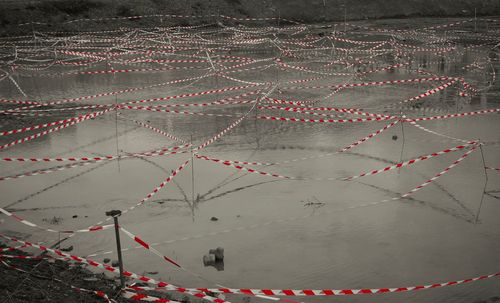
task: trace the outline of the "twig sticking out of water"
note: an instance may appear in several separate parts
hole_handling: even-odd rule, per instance
[[[402,144],[401,148],[400,159],[399,163],[401,163],[403,159],[403,156],[405,144],[405,138],[404,125],[404,121],[402,120],[401,121],[400,125],[401,123],[402,137]],[[403,120],[404,119],[407,117],[401,113],[401,116]],[[398,169],[398,173],[399,175],[400,171],[401,168]]]
[[[480,202],[474,224],[478,224],[476,223],[478,222],[481,210],[484,199],[484,194],[485,196],[486,189],[488,182],[488,176],[485,161],[484,155],[482,147],[482,145],[480,142],[479,146],[482,158],[483,166],[485,177],[485,182]]]

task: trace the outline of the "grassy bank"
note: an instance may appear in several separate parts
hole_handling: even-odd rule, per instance
[[[24,0],[0,0],[0,34],[15,34],[37,30],[77,30],[98,28],[103,26],[102,22],[84,22],[66,23],[71,20],[83,18],[123,17],[139,15],[162,14],[197,15],[205,15],[220,14],[238,17],[278,17],[302,21],[308,23],[329,21],[373,19],[382,18],[421,17],[425,16],[434,17],[473,17],[475,9],[478,15],[491,15],[500,14],[500,0],[413,0],[404,1],[396,0],[356,0],[352,1],[340,0],[185,0],[47,0],[30,1]],[[211,17],[196,19],[181,18],[160,20],[165,25],[186,25],[204,22],[216,22],[215,18]],[[150,18],[137,20],[111,21],[105,23],[106,27],[135,24],[147,24],[153,22]],[[34,22],[33,26],[29,25],[19,26],[19,24]],[[158,23],[158,18],[153,20]]]

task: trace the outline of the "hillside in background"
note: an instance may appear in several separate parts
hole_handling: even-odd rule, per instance
[[[473,17],[476,8],[477,15],[495,15],[500,14],[500,1],[496,0],[357,0],[350,1],[342,0],[191,0],[39,0],[35,1],[17,0],[0,0],[0,16],[1,34],[17,33],[21,31],[33,30],[27,26],[19,29],[18,24],[30,22],[34,22],[37,29],[42,29],[75,30],[99,25],[85,23],[71,24],[63,23],[72,20],[82,18],[95,18],[117,16],[129,16],[158,14],[207,15],[220,14],[237,17],[280,17],[309,23],[329,21],[373,19],[380,18],[421,17]],[[206,17],[201,19],[193,20],[183,18],[162,20],[165,25],[177,25],[192,24],[196,22],[216,22],[215,18]],[[113,21],[114,25],[130,22],[134,22],[139,24],[152,21],[140,20],[128,20],[124,21]],[[36,24],[36,22],[45,23],[44,25]]]

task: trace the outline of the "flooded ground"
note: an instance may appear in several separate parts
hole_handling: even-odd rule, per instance
[[[77,167],[65,167],[75,161],[30,162],[2,161],[0,175],[7,178],[55,167],[58,171],[0,181],[1,207],[41,227],[34,228],[2,215],[1,233],[51,245],[67,235],[47,232],[41,229],[71,230],[84,229],[106,219],[105,211],[133,207],[186,161],[191,162],[149,200],[120,217],[120,225],[184,267],[185,271],[172,266],[122,234],[125,269],[187,287],[211,287],[291,289],[346,289],[412,286],[459,280],[497,272],[500,249],[500,173],[487,167],[500,168],[500,122],[498,112],[417,122],[429,130],[425,131],[405,120],[343,153],[336,152],[395,121],[500,108],[498,48],[493,48],[500,40],[497,20],[474,34],[470,24],[413,31],[396,31],[397,23],[370,28],[368,22],[333,28],[284,26],[280,30],[270,27],[151,28],[110,33],[38,34],[35,41],[32,37],[4,39],[3,63],[11,62],[0,83],[3,115],[0,128],[5,131],[109,109],[108,113],[23,143],[1,149],[1,158],[53,158],[123,156],[118,160],[79,163]],[[403,293],[336,297],[292,298],[307,302],[494,302],[500,295],[497,278],[462,285]],[[71,253],[101,261],[105,258],[116,259],[115,233],[111,229],[89,233],[79,233],[63,241],[61,247],[74,246]],[[349,181],[343,179],[464,144],[464,140],[482,142],[411,165]],[[119,94],[14,110],[24,105],[6,100],[29,100],[42,103],[148,86],[202,76],[206,77]],[[203,266],[202,255],[219,246],[226,250],[223,270]],[[266,176],[196,157],[198,155],[223,160],[258,162],[268,165],[233,164],[287,177]],[[398,116],[388,120],[324,124],[317,119],[371,118],[358,112]],[[474,147],[474,151],[448,172],[407,198],[394,200],[438,174]],[[150,156],[146,152],[193,142],[193,148],[179,148],[182,153]],[[372,81],[444,77],[437,80],[376,85]],[[45,129],[0,137],[2,146]],[[149,106],[148,110],[126,108],[126,102],[170,96],[177,98],[137,103],[128,106]],[[197,148],[241,118],[236,126],[206,147]],[[140,121],[176,137],[178,142],[131,121]],[[179,95],[231,87],[231,91],[179,97]],[[316,119],[312,122],[268,120],[264,117]],[[338,84],[373,83],[368,85],[338,89]],[[103,105],[94,109],[74,109],[86,105]],[[425,96],[399,104],[399,102],[431,91]],[[277,100],[317,102],[288,104]],[[418,29],[424,27],[416,20],[409,26]],[[289,112],[288,107],[313,109]],[[150,111],[155,110],[178,110],[186,113]],[[332,111],[332,107],[359,111]],[[238,303],[242,296],[226,297]],[[19,55],[10,53],[15,44]],[[182,59],[200,62],[177,62]]]

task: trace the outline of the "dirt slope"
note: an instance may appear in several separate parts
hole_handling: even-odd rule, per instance
[[[43,0],[36,1],[17,0],[0,0],[0,34],[24,31],[31,26],[25,26],[21,29],[16,24],[28,22],[42,22],[48,25],[34,25],[31,29],[66,29],[75,30],[77,26],[82,27],[84,23],[64,24],[65,21],[81,18],[90,18],[155,14],[199,14],[203,15],[218,14],[240,17],[279,17],[310,22],[344,20],[344,16],[349,20],[403,17],[434,16],[473,16],[476,8],[478,15],[491,15],[500,14],[500,1],[496,0],[356,0],[349,1],[345,0],[171,0]],[[164,24],[190,24],[197,21],[183,19],[163,20]],[[206,17],[202,22],[216,22],[215,18]],[[127,21],[128,22],[144,22],[143,20]]]

